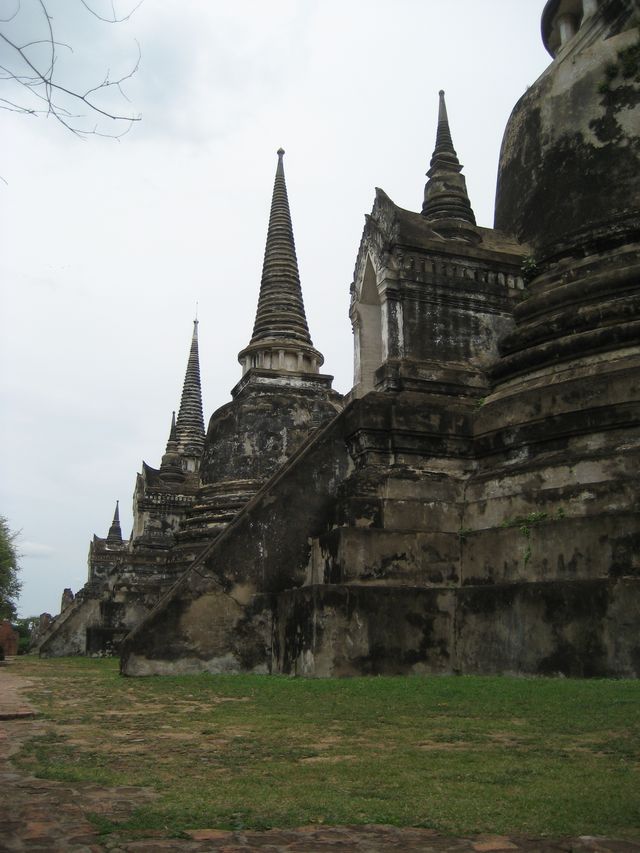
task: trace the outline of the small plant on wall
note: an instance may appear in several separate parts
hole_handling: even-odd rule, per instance
[[[524,281],[527,283],[534,279],[539,274],[540,270],[537,262],[534,256],[528,255],[523,260],[521,266],[521,270]]]

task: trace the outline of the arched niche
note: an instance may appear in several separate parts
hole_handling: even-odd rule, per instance
[[[370,256],[367,256],[362,282],[353,317],[354,335],[354,386],[362,393],[373,390],[375,371],[382,365],[382,315],[381,304],[378,292],[376,273]]]

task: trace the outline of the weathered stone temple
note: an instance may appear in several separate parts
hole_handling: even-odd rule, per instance
[[[343,410],[322,427],[287,460],[199,556],[123,645],[122,672],[131,675],[208,671],[276,672],[320,676],[372,673],[503,672],[640,676],[639,366],[640,180],[640,47],[638,7],[632,0],[549,0],[541,29],[553,62],[517,104],[508,123],[501,152],[494,229],[477,227],[450,131],[443,93],[422,211],[403,210],[379,189],[357,255],[351,309],[355,340],[355,384]]]
[[[240,357],[244,372],[229,404],[213,415],[204,444],[193,501],[176,531],[164,565],[175,569],[160,598],[122,643],[122,672],[128,675],[249,671],[320,676],[389,673],[510,672],[588,676],[640,676],[640,288],[640,13],[636,0],[549,0],[543,11],[542,35],[553,62],[516,105],[506,128],[500,158],[494,229],[477,226],[441,91],[435,144],[420,211],[403,210],[378,189],[358,250],[350,297],[355,349],[354,387],[344,402],[335,397],[306,332],[280,155],[254,335]],[[301,425],[294,442],[277,443]]]
[[[131,536],[127,541],[122,538],[118,503],[106,538],[94,536],[89,547],[87,584],[74,596],[69,589],[64,591],[60,613],[39,640],[38,647],[41,655],[51,656],[77,654],[113,653],[124,637],[150,610],[158,600],[160,593],[174,584],[179,563],[173,558],[177,534],[188,511],[194,503],[199,484],[198,470],[204,442],[204,436],[196,322],[194,328],[177,423],[174,412],[167,447],[159,469],[155,469],[143,462],[141,472],[136,477],[133,505],[134,523]]]
[[[126,634],[135,628],[201,552],[209,545],[267,480],[307,438],[342,408],[341,396],[331,389],[332,377],[319,372],[324,356],[313,347],[304,310],[283,166],[284,150],[279,150],[256,319],[251,340],[239,355],[243,376],[231,392],[232,401],[213,413],[205,437],[198,349],[198,321],[195,322],[178,416],[173,415],[168,442],[159,470],[143,462],[142,472],[137,475],[133,503],[133,530],[129,540],[122,540],[118,505],[107,538],[94,537],[89,550],[89,580],[75,597],[68,589],[63,596],[62,609],[38,644],[41,655],[95,654],[116,651]]]

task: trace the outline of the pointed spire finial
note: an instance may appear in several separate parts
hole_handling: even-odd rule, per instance
[[[112,522],[107,537],[107,543],[112,545],[123,543],[119,517],[119,501],[116,501],[116,504]]]
[[[308,346],[312,345],[304,308],[283,164],[284,149],[278,148],[278,162],[273,191],[258,305],[251,344],[266,339],[281,338],[290,341],[297,341]]]
[[[283,164],[284,148],[279,148],[264,258],[258,303],[252,336],[248,346],[239,353],[238,358],[243,367],[243,375],[253,368],[268,370],[280,380],[288,381],[287,373],[317,373],[324,360],[322,354],[313,347],[308,328],[303,301]]]
[[[184,474],[182,470],[182,463],[179,451],[175,411],[172,414],[172,418],[169,437],[167,444],[165,453],[162,458],[160,469],[160,476],[163,481],[168,482],[175,482],[184,480]]]
[[[169,438],[168,444],[170,442],[177,443],[176,415],[175,410],[172,413],[172,419]]]
[[[464,177],[461,173],[462,169],[454,147],[450,130],[444,90],[439,90],[439,99],[438,122],[435,147],[427,175],[429,179],[425,187],[422,215],[432,222],[447,219],[461,220],[475,226],[475,217],[468,196]]]
[[[198,347],[198,326],[199,322],[196,318],[193,322],[193,333],[176,425],[176,437],[179,452],[184,456],[199,459],[204,445],[204,425]]]
[[[431,163],[433,166],[433,160],[437,153],[441,155],[445,153],[451,155],[459,166],[457,155],[453,145],[449,124],[444,90],[439,90],[439,97],[438,124],[437,129],[435,151]]]

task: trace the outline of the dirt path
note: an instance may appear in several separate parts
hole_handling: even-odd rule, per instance
[[[471,838],[448,838],[426,829],[401,829],[385,826],[317,827],[261,832],[198,829],[189,833],[191,839],[172,839],[165,835],[141,838],[110,836],[102,839],[86,817],[92,814],[115,820],[123,820],[137,807],[155,796],[151,790],[124,787],[112,788],[82,783],[69,784],[38,779],[14,767],[10,760],[26,739],[50,730],[50,724],[38,719],[36,710],[22,696],[20,692],[32,684],[31,680],[11,674],[10,662],[0,672],[0,853],[21,853],[26,850],[47,853],[156,853],[161,851],[239,853],[316,853],[336,851],[426,853],[489,853],[508,851],[583,853],[640,853],[640,844],[583,837],[552,842],[539,839],[497,836],[483,836]]]

